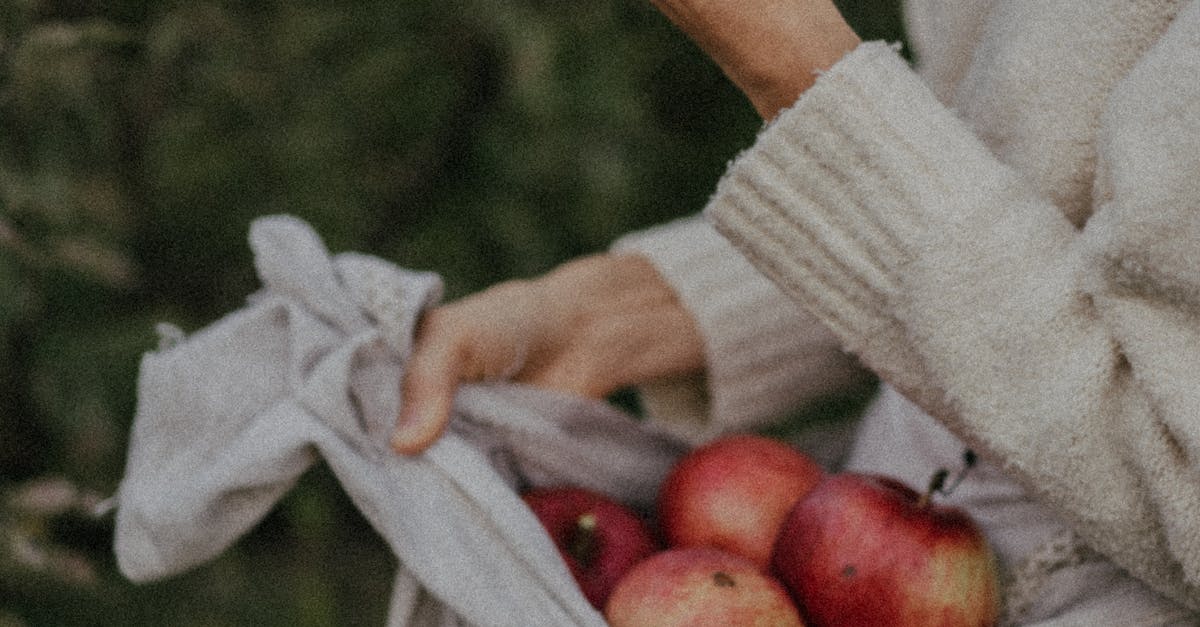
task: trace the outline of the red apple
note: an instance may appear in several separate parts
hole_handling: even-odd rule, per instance
[[[525,492],[522,497],[548,532],[584,595],[596,609],[601,610],[620,577],[636,564],[660,549],[648,524],[636,511],[598,492],[578,487],[563,486],[536,489]]]
[[[803,453],[780,441],[756,435],[741,434],[722,437],[694,450],[677,462],[661,486],[658,501],[659,522],[669,546],[706,546],[718,548],[744,556],[764,570],[769,566],[771,552],[780,526],[792,506],[825,475],[820,465]]]
[[[776,627],[803,626],[798,611],[780,582],[761,571],[754,563],[743,557],[712,548],[694,547],[671,549],[655,554],[630,570],[614,590],[604,610],[605,617],[611,627],[691,627],[766,626]]]
[[[999,593],[995,557],[978,527],[964,510],[934,503],[897,480],[882,476],[845,473],[828,476],[794,507],[782,527],[773,558],[774,571],[793,593],[807,622],[815,627],[874,626],[950,627],[995,625],[998,618]]]

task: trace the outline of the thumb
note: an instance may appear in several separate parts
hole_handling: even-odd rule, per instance
[[[401,406],[395,429],[389,443],[398,454],[416,455],[428,448],[442,435],[449,421],[455,393],[461,378],[461,361],[457,351],[447,346],[437,347],[426,347],[413,354],[401,385]]]

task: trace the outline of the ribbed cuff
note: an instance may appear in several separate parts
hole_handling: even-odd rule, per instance
[[[694,217],[629,235],[614,243],[613,252],[636,252],[648,258],[673,288],[695,319],[706,344],[706,377],[662,381],[643,386],[640,391],[647,414],[657,425],[696,444],[727,432],[753,429],[783,417],[808,400],[831,394],[853,383],[862,383],[864,374],[855,361],[840,349],[837,340],[826,328],[758,272],[709,223]]]
[[[1004,205],[1030,200],[1012,174],[932,94],[894,49],[881,42],[862,44],[822,76],[791,109],[784,111],[728,170],[705,214],[759,269],[826,323],[843,341],[846,348],[858,354],[889,353],[892,367],[920,369],[920,362],[902,363],[912,338],[898,316],[911,296],[910,267],[932,252],[940,261],[977,259],[979,251],[961,250],[988,239],[989,222],[1003,218]]]

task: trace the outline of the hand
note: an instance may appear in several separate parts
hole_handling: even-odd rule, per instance
[[[448,423],[456,387],[465,381],[511,380],[600,399],[619,389],[659,378],[700,371],[704,366],[703,346],[693,320],[673,291],[648,261],[637,255],[597,255],[574,260],[535,280],[504,282],[467,298],[428,310],[418,326],[415,347],[402,382],[402,408],[391,444],[398,453],[417,454],[439,438]]]
[[[765,120],[770,120],[781,110],[791,105],[816,79],[816,73],[829,68],[861,41],[830,0],[651,0],[656,7],[699,45],[746,95]]]

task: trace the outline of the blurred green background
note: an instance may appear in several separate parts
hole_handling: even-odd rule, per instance
[[[256,287],[244,234],[255,216],[288,211],[313,223],[332,250],[360,250],[443,275],[452,298],[501,280],[540,273],[572,256],[602,250],[619,234],[701,209],[728,160],[751,144],[761,124],[743,98],[699,51],[643,0],[566,3],[543,0],[275,1],[6,0],[0,4],[0,507],[0,627],[62,625],[383,625],[393,564],[391,556],[324,469],[314,470],[253,533],[213,563],[164,582],[135,587],[118,576],[111,555],[111,516],[93,514],[121,479],[139,356],[157,344],[152,325],[163,320],[193,331],[237,307]],[[894,1],[846,1],[842,8],[864,38],[903,39]]]

